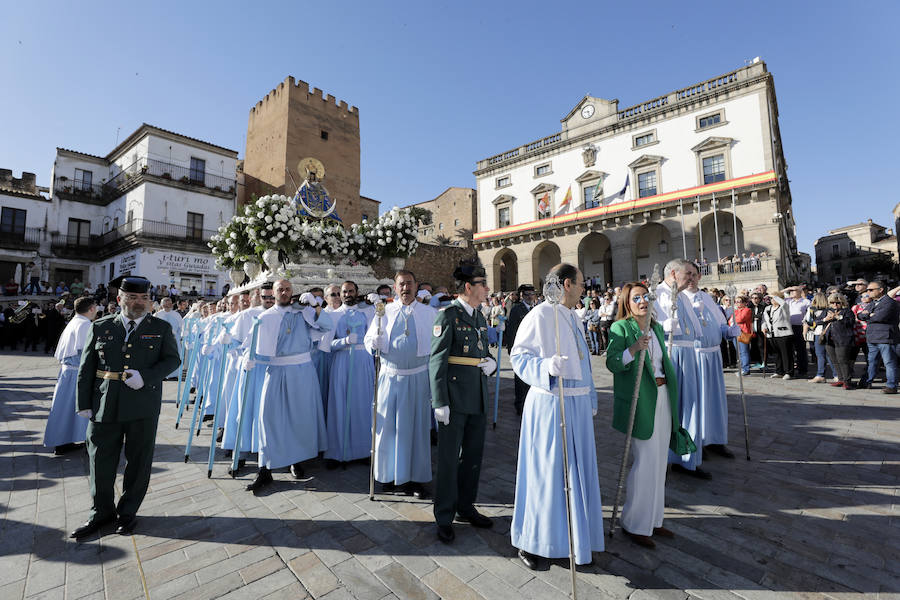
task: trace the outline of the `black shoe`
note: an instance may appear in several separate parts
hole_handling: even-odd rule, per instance
[[[215,417],[215,415],[210,414],[208,415],[204,415],[202,421],[205,422],[212,421]]]
[[[429,496],[428,490],[424,486],[422,483],[416,482],[412,482],[412,492],[413,496],[417,499],[427,499]]]
[[[700,479],[706,480],[710,480],[712,477],[711,473],[702,469],[699,467],[693,470],[688,469],[682,466],[677,464],[672,464],[672,471],[684,474],[693,477]]]
[[[233,450],[227,449],[224,452],[224,457],[227,458],[231,458],[233,455]]]
[[[235,475],[236,477],[239,472],[239,471],[245,467],[245,459],[239,459],[237,467],[237,469],[233,471],[231,467],[229,466],[228,470],[228,474],[234,477]]]
[[[221,443],[224,435],[224,428],[220,427],[217,431],[216,440],[217,443]]]
[[[130,535],[134,530],[137,520],[136,516],[121,516],[117,519],[115,532],[120,535]]]
[[[869,383],[868,383],[864,380],[859,380],[861,381],[857,384],[856,389],[866,389],[870,387]]]
[[[431,446],[436,446],[437,444],[437,434],[436,430],[432,429],[430,432],[430,442]]]
[[[342,464],[338,461],[333,459],[325,459],[325,463],[326,469],[330,470],[334,470],[340,467],[341,465]]]
[[[518,557],[527,568],[531,570],[537,570],[540,565],[540,557],[520,549],[518,552]]]
[[[394,482],[387,482],[385,483],[379,483],[379,493],[384,494],[394,494],[396,490],[396,486],[395,486]]]
[[[267,485],[271,484],[274,481],[268,468],[261,467],[254,481],[246,486],[246,490],[255,493]]]
[[[113,521],[113,517],[111,516],[106,518],[95,518],[87,521],[70,533],[70,538],[79,539],[91,535],[99,530],[107,524]]]
[[[704,451],[708,448],[712,452],[726,458],[731,459],[735,459],[735,454],[723,444],[711,444],[704,447]]]
[[[84,447],[84,443],[69,443],[54,447],[54,455],[61,455],[76,451]]]
[[[437,525],[437,536],[440,541],[446,544],[449,544],[453,542],[455,538],[455,534],[452,525]]]
[[[305,473],[303,468],[299,462],[294,464],[290,466],[290,471],[292,475],[295,479],[300,479],[304,477]]]
[[[493,524],[492,520],[488,517],[481,514],[474,510],[472,513],[466,514],[457,514],[456,520],[463,523],[468,523],[473,526],[479,528],[491,528]]]

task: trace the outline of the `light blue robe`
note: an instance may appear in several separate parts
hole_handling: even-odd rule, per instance
[[[172,328],[175,339],[179,341],[178,345],[179,355],[183,362],[184,358],[182,344],[180,343],[183,325],[183,320],[179,313],[173,310],[171,311],[160,310],[155,315],[156,317],[169,323]],[[182,367],[180,364],[174,371],[166,377],[177,377]]]
[[[89,419],[77,415],[75,402],[76,390],[76,383],[80,358],[80,353],[73,356],[67,357],[62,361],[46,426],[43,445],[50,448],[67,444],[84,442],[86,438],[86,430],[89,423]]]
[[[702,424],[702,411],[700,373],[696,349],[698,332],[695,326],[696,320],[690,318],[689,311],[694,312],[689,300],[682,292],[678,297],[678,306],[677,315],[679,328],[673,338],[673,344],[670,357],[678,377],[679,420],[682,426],[689,432],[697,447],[697,452],[680,456],[668,450],[668,463],[678,464],[690,470],[694,470],[702,464],[702,439],[700,435]]]
[[[376,418],[376,449],[375,480],[385,483],[394,482],[397,486],[409,482],[428,482],[432,479],[430,449],[431,397],[428,368],[429,356],[417,356],[417,336],[414,316],[410,315],[406,323],[401,317],[395,320],[389,336],[388,350],[381,354],[381,367],[378,384],[378,408]],[[409,370],[424,367],[421,372],[407,375],[389,374],[390,369]]]
[[[226,378],[231,377],[233,382],[226,381],[225,388],[229,390],[226,396],[228,404],[225,416],[222,449],[234,450],[237,436],[237,427],[241,411],[242,391],[247,379],[246,406],[247,414],[242,427],[241,454],[258,451],[258,435],[257,431],[259,402],[265,370],[265,365],[256,366],[249,377],[243,367],[249,355],[254,321],[263,311],[262,307],[252,307],[242,312],[240,317],[236,319],[232,329],[234,341],[240,343],[240,348],[233,351],[235,357],[232,364],[226,368]]]
[[[319,350],[320,344],[329,343],[331,342],[320,342],[318,341],[313,343],[314,349],[312,353],[312,357],[319,383],[323,404],[323,410],[327,419],[327,410],[328,394],[330,374],[333,357],[333,353]]]
[[[271,469],[283,467],[315,457],[327,447],[325,426],[319,390],[313,365],[311,360],[302,364],[279,366],[266,364],[259,411],[259,466]],[[277,334],[275,356],[288,356],[309,353],[312,348],[308,326],[300,312],[276,306],[266,311],[260,316],[261,324],[260,339],[266,334],[265,320],[275,316],[273,312],[283,312]],[[317,326],[322,329],[330,328],[330,319],[322,318],[317,321]],[[264,361],[266,356],[258,353]]]
[[[512,546],[549,559],[569,556],[559,403],[557,378],[548,376],[546,360],[555,353],[555,348],[541,348],[542,357],[529,349],[521,349],[520,342],[529,338],[529,327],[554,327],[553,319],[542,310],[531,310],[521,323],[510,359],[515,373],[531,387],[525,400],[519,442],[515,503],[510,529]],[[570,491],[576,564],[586,564],[592,561],[592,551],[604,551],[602,510],[592,412],[597,406],[597,398],[591,373],[590,354],[579,324],[571,317],[571,311],[559,306],[559,335],[574,336],[580,353],[581,380],[563,379],[565,388],[584,387],[590,391],[585,395],[565,396]],[[569,356],[568,360],[579,360],[579,356]],[[540,323],[542,315],[549,322]]]
[[[702,410],[700,439],[704,445],[715,444],[727,444],[727,393],[725,388],[721,350],[722,333],[720,328],[725,322],[724,316],[719,308],[709,302],[699,302],[702,292],[698,292],[694,308],[701,322],[702,337],[701,341],[702,347],[696,350],[699,370],[700,392]]]
[[[350,308],[344,311],[337,311],[327,314],[335,324],[335,338],[331,343],[333,358],[329,382],[327,416],[328,448],[325,453],[325,458],[345,462],[368,457],[371,450],[371,410],[374,391],[374,363],[372,355],[364,348],[363,341],[368,325],[367,315],[360,310]],[[343,340],[350,333],[357,334],[357,343],[351,346]]]

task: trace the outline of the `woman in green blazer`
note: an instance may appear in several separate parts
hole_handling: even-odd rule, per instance
[[[634,388],[639,352],[646,351],[637,401],[634,425],[631,432],[634,461],[627,479],[627,492],[622,514],[622,527],[626,534],[639,545],[650,548],[656,547],[651,536],[673,537],[673,533],[663,526],[667,454],[670,447],[678,452],[693,444],[677,420],[677,381],[675,372],[667,354],[662,327],[652,319],[652,303],[648,288],[641,283],[629,283],[624,286],[619,298],[617,318],[610,329],[606,365],[614,375],[614,404],[613,427],[626,434]]]

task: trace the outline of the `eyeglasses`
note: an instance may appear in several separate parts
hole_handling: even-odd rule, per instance
[[[882,289],[877,287],[875,288],[867,288],[866,291],[870,292],[874,291],[878,291]]]
[[[642,295],[633,295],[630,300],[635,304],[640,304],[642,301],[648,303],[652,300],[649,293]]]
[[[842,303],[835,301],[834,302],[830,302],[829,304],[834,305],[839,305]]]

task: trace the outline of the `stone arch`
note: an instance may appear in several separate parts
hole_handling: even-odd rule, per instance
[[[518,288],[518,258],[515,252],[508,248],[504,248],[494,256],[493,266],[494,270],[494,285],[495,291],[509,292]]]
[[[647,223],[639,228],[635,235],[635,255],[637,276],[638,280],[650,280],[655,265],[659,265],[660,276],[665,265],[671,258],[682,255],[679,238],[679,248],[673,248],[673,242],[670,231],[660,223]]]
[[[532,254],[533,276],[532,280],[537,290],[543,289],[544,278],[551,268],[561,262],[561,255],[559,246],[555,243],[551,241],[544,241],[536,246]]]
[[[586,280],[593,278],[597,278],[604,289],[612,285],[613,280],[611,242],[605,234],[593,232],[585,236],[580,242],[578,248],[578,265]]]
[[[700,241],[702,237],[702,256],[710,263],[716,262],[721,258],[743,253],[748,251],[745,242],[743,225],[739,216],[736,221],[737,227],[737,251],[735,247],[734,217],[732,212],[719,210],[705,215],[701,220],[702,235],[697,230],[697,237],[696,255],[699,259],[701,252]],[[718,224],[718,245],[719,253],[717,257],[716,220]]]

